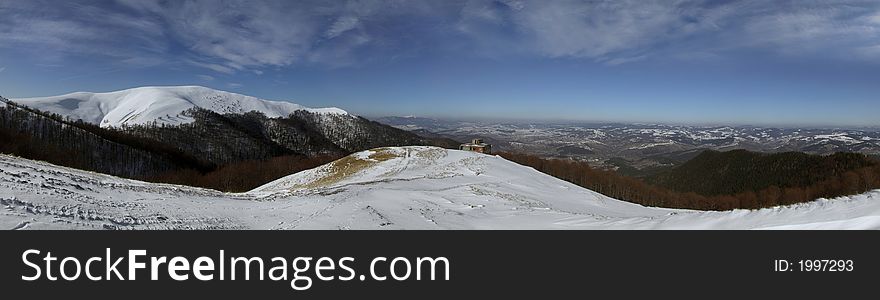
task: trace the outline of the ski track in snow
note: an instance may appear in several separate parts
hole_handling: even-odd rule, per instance
[[[613,199],[495,156],[429,147],[396,147],[353,154],[357,159],[370,162],[369,167],[317,186],[310,186],[329,174],[330,166],[324,166],[290,175],[246,193],[223,193],[211,190],[175,185],[147,183],[62,167],[0,154],[0,228],[16,230],[45,229],[880,229],[880,190],[854,196],[767,209],[707,212],[646,207]],[[371,154],[389,155],[382,160],[371,159]]]

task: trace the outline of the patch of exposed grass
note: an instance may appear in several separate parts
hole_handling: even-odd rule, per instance
[[[329,164],[329,169],[326,174],[322,177],[306,184],[297,186],[294,188],[312,188],[325,187],[339,182],[347,178],[356,173],[373,166],[381,162],[389,160],[400,156],[386,148],[377,148],[369,155],[369,159],[361,159],[353,155],[351,155],[335,161]]]
[[[369,155],[369,158],[375,160],[379,162],[386,161],[400,156],[398,154],[391,151],[387,148],[379,148],[374,150],[374,152]]]

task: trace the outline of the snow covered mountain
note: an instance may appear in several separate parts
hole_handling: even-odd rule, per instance
[[[148,183],[77,170],[0,154],[0,228],[11,229],[400,229],[880,229],[880,190],[856,196],[767,209],[706,212],[645,207],[607,197],[495,156],[430,147],[392,147],[360,152],[321,167],[291,175],[245,193],[233,194],[182,186]]]
[[[303,110],[315,113],[348,114],[343,110],[336,108],[308,108],[294,103],[279,101],[270,101],[244,95],[216,90],[198,86],[173,86],[171,87],[143,87],[105,93],[80,92],[57,96],[47,97],[11,99],[13,101],[32,108],[61,115],[106,127],[119,127],[123,125],[150,124],[155,121],[159,124],[176,125],[193,121],[191,117],[183,115],[183,112],[196,107],[222,114],[241,114],[253,111],[261,112],[270,118],[285,117],[298,110]]]

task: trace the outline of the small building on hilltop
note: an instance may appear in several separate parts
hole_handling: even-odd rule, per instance
[[[460,144],[459,150],[469,151],[481,153],[486,154],[491,154],[491,145],[484,143],[482,139],[473,139],[471,143]]]

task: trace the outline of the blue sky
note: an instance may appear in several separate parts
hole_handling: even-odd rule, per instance
[[[434,117],[489,118],[718,124],[845,126],[880,126],[880,2],[874,1],[452,1],[37,1],[0,1],[0,94],[9,98],[56,95],[76,91],[110,91],[147,85],[199,85],[276,100],[288,100],[312,107],[337,106],[364,116],[411,115]]]

